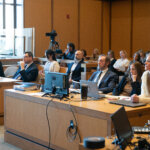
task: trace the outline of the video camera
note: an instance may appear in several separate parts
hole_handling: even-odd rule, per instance
[[[56,41],[55,40],[55,36],[57,36],[57,34],[55,30],[51,30],[53,31],[49,33],[46,33],[45,35],[50,37],[52,42]]]

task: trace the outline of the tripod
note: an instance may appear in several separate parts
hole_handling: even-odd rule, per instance
[[[58,41],[57,43],[55,40],[51,40],[49,45],[49,49],[53,49],[51,50],[56,51],[56,49],[59,49]]]

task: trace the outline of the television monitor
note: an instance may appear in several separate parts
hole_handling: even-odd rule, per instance
[[[69,94],[69,78],[68,74],[64,73],[48,72],[46,70],[45,74],[45,78],[44,91],[46,93],[60,95],[64,96],[68,96]]]
[[[124,107],[121,107],[120,109],[115,112],[115,113],[111,115],[112,123],[113,121],[115,131],[118,138],[116,144],[120,145],[122,149],[126,149],[125,148],[130,142],[133,136],[133,133],[132,128],[129,121]]]

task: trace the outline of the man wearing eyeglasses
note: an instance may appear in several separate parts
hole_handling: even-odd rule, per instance
[[[25,52],[24,56],[23,61],[20,61],[20,65],[19,68],[13,77],[14,79],[18,79],[23,80],[23,82],[37,81],[36,80],[36,79],[38,75],[38,71],[37,67],[33,62],[33,56],[32,52]]]

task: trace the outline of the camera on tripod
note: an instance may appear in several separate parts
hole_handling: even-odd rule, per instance
[[[53,31],[45,34],[45,35],[50,37],[51,40],[49,45],[49,49],[53,50],[55,53],[57,58],[61,58],[62,56],[62,51],[63,50],[59,49],[59,44],[56,40],[55,42],[55,36],[56,38],[57,34],[55,30],[51,30]]]
[[[53,31],[45,34],[45,35],[50,37],[51,39],[51,41],[55,41],[55,36],[56,38],[57,34],[55,30],[51,30]]]
[[[51,50],[56,51],[56,49],[59,49],[59,45],[58,42],[55,41],[55,36],[56,38],[57,34],[55,30],[51,30],[53,31],[49,33],[46,33],[45,35],[50,37],[51,40],[49,45],[49,49],[53,49]]]

